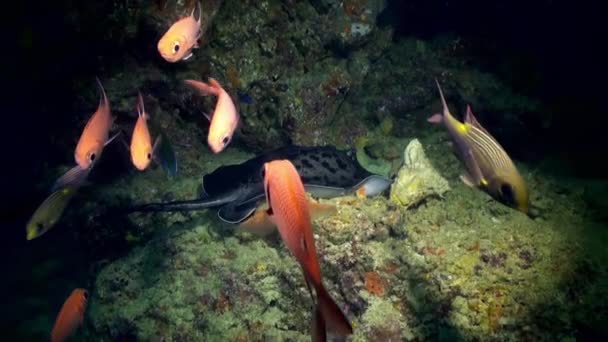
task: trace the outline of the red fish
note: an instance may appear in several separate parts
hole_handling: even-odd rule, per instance
[[[86,309],[88,300],[88,291],[81,288],[76,288],[71,294],[64,303],[57,317],[51,333],[51,342],[57,342],[64,341],[73,334],[78,327],[82,324],[84,317],[84,313]]]
[[[311,218],[308,202],[302,181],[294,165],[288,160],[275,160],[264,164],[264,183],[268,208],[267,213],[273,223],[277,226],[283,241],[302,267],[307,286],[312,296],[313,288],[316,295],[316,306],[313,313],[312,336],[314,340],[326,340],[326,328],[331,332],[344,336],[351,335],[353,331],[347,318],[331,297],[324,287],[320,268],[317,257],[312,230]]]
[[[235,131],[239,124],[240,118],[233,101],[230,96],[215,79],[209,78],[209,84],[200,81],[190,80],[184,82],[204,96],[209,95],[216,95],[218,99],[212,118],[206,117],[211,120],[208,137],[208,143],[212,151],[216,153],[222,152],[230,142]]]

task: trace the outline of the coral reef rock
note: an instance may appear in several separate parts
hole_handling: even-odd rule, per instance
[[[391,201],[402,206],[409,207],[418,203],[422,200],[430,196],[436,195],[441,196],[450,189],[448,181],[441,176],[433,167],[425,154],[421,144],[417,139],[413,139],[407,146],[404,153],[404,165],[400,170],[396,179],[391,187],[390,196]]]

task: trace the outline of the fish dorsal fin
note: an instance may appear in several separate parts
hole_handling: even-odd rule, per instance
[[[443,108],[443,114],[444,116],[451,115],[451,114],[449,111],[449,109],[442,90],[437,79],[435,79],[435,81],[439,91],[442,104]]]
[[[194,18],[200,26],[202,19],[202,4],[201,2],[197,0],[195,3],[195,5],[190,14],[190,17]],[[198,16],[194,16],[195,12],[199,13],[198,14]],[[195,10],[199,9],[198,10],[198,11]]]
[[[102,106],[107,104],[108,102],[106,93],[104,88],[99,78],[96,75],[96,81],[100,89],[101,94],[100,99],[99,107],[103,107]]]
[[[144,101],[141,92],[138,92],[137,113],[138,112],[138,117],[144,117],[142,118],[147,119],[149,118],[145,111]]]
[[[222,87],[219,82],[215,79],[209,76],[208,83],[210,86],[215,88],[219,90],[223,88]]]
[[[479,129],[488,135],[490,135],[481,125],[475,117],[471,110],[470,105],[467,105],[466,110],[465,119],[465,123],[467,123]]]

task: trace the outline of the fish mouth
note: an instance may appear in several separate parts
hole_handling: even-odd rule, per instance
[[[163,49],[163,45],[160,41],[157,46],[157,49],[162,58],[169,62],[173,63],[178,61],[179,60],[178,55],[170,54],[165,52],[165,49]]]
[[[178,61],[179,59],[174,56],[167,54],[159,50],[160,55],[168,62],[174,63]]]

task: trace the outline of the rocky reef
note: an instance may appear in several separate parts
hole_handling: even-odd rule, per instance
[[[337,206],[337,215],[314,221],[315,238],[326,286],[353,323],[354,331],[353,341],[363,341],[381,337],[385,340],[415,340],[438,339],[490,340],[555,339],[573,336],[575,319],[593,320],[593,310],[603,310],[591,299],[604,291],[599,280],[605,277],[599,251],[583,248],[595,224],[579,212],[585,208],[584,200],[571,185],[563,185],[568,194],[554,190],[558,180],[538,176],[525,167],[522,172],[534,190],[533,201],[542,209],[542,216],[535,220],[490,199],[488,195],[462,184],[455,175],[461,166],[455,158],[444,158],[448,147],[431,140],[427,142],[430,161],[443,160],[447,165],[438,172],[447,175],[453,189],[441,197],[431,197],[417,206],[409,208],[395,205],[385,196],[364,199],[351,196],[321,201]],[[180,214],[135,215],[157,229],[154,237],[132,249],[128,255],[104,267],[97,278],[88,316],[88,337],[106,336],[111,339],[166,340],[212,340],[222,338],[233,340],[268,339],[309,340],[310,300],[299,267],[277,234],[261,238],[222,223],[208,211],[185,216]]]

